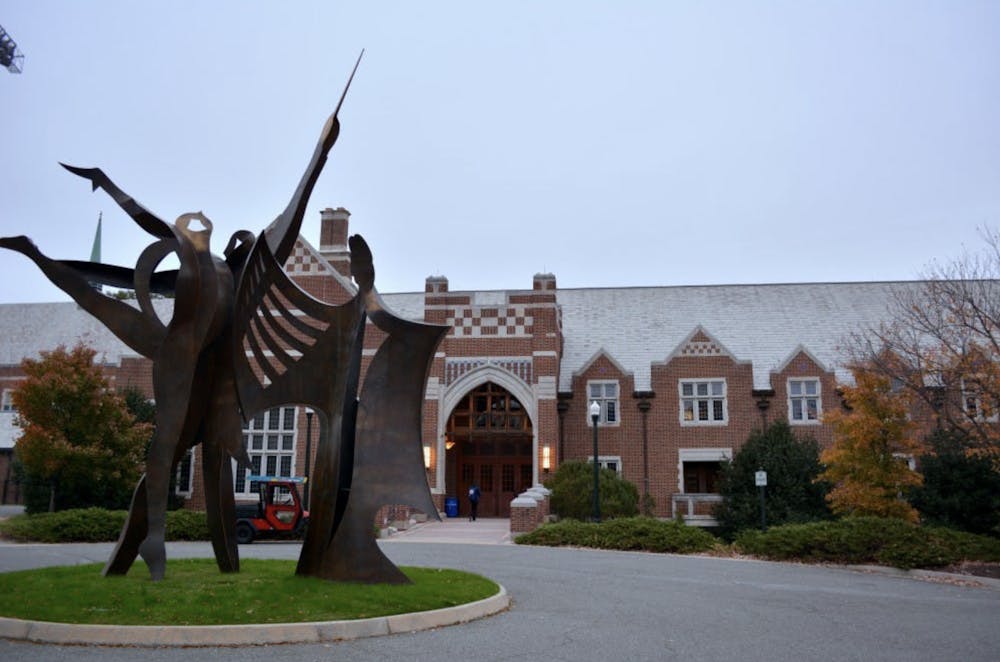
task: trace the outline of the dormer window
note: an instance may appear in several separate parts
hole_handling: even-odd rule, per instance
[[[788,419],[791,424],[818,424],[822,413],[821,408],[821,386],[818,378],[797,378],[788,380]]]

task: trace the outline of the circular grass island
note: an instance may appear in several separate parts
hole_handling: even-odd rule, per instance
[[[413,583],[405,585],[340,583],[295,575],[295,560],[243,559],[240,573],[221,574],[212,559],[172,559],[165,580],[150,582],[145,566],[137,563],[126,576],[102,577],[100,564],[53,567],[0,574],[0,592],[6,598],[0,606],[0,637],[54,643],[163,646],[234,645],[320,642],[426,629],[464,622],[502,611],[510,605],[505,589],[485,577],[457,570],[414,567],[400,568]]]

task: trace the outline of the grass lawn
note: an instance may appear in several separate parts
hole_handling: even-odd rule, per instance
[[[247,559],[241,561],[241,573],[221,574],[212,559],[170,560],[166,580],[151,582],[144,564],[137,563],[126,577],[101,577],[101,564],[56,567],[0,574],[0,616],[54,622],[132,625],[202,625],[303,622],[368,618],[448,607],[483,599],[497,593],[499,585],[481,576],[455,570],[408,567],[401,568],[414,583],[409,585],[376,585],[336,583],[294,575],[296,561]]]

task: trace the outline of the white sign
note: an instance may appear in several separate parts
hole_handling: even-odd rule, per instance
[[[759,487],[766,486],[767,484],[767,471],[756,471],[755,474],[755,485]]]

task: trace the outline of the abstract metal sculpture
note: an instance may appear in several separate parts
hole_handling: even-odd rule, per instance
[[[133,269],[97,263],[53,260],[43,255],[27,237],[0,238],[0,245],[30,257],[49,279],[135,351],[153,360],[153,385],[157,405],[156,428],[148,454],[146,471],[135,491],[126,523],[104,573],[124,575],[140,553],[155,581],[164,577],[166,565],[164,535],[166,504],[171,473],[188,449],[201,442],[208,522],[217,563],[222,572],[239,571],[231,458],[249,466],[240,422],[269,407],[291,403],[305,404],[320,413],[320,437],[311,488],[313,509],[296,573],[334,580],[401,583],[409,580],[377,549],[372,526],[376,509],[387,503],[407,503],[437,517],[427,485],[420,454],[420,413],[430,362],[447,327],[407,321],[390,312],[375,289],[372,255],[361,236],[350,237],[351,270],[359,291],[348,303],[336,307],[314,299],[294,284],[281,268],[295,244],[310,194],[339,133],[338,112],[361,59],[360,55],[337,106],[325,125],[313,155],[285,211],[255,239],[248,230],[234,233],[220,259],[209,251],[212,222],[199,212],[181,215],[173,225],[165,223],[122,191],[101,170],[64,167],[107,192],[134,221],[158,240],[144,250]],[[359,400],[362,346],[368,317],[386,335],[367,370]],[[151,302],[151,291],[175,296],[173,316],[167,325],[158,318]],[[135,289],[138,308],[103,295],[92,283]],[[178,271],[155,272],[157,265],[172,252],[181,261]]]

